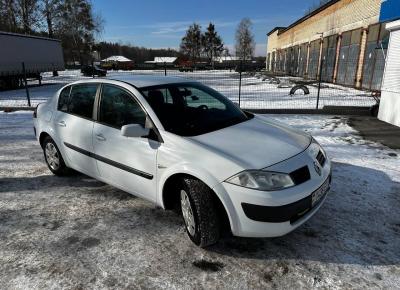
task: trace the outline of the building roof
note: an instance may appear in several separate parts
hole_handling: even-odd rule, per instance
[[[217,62],[223,62],[236,61],[240,60],[240,57],[232,56],[220,56],[218,57],[213,57],[213,60]]]
[[[282,30],[287,28],[285,27],[277,27],[273,28],[269,33],[268,31],[267,36],[271,35],[272,34],[276,31],[279,30],[277,31]]]
[[[291,24],[287,27],[276,27],[267,34],[268,36],[274,32],[279,29],[281,29],[278,33],[280,34],[294,27],[310,18],[329,7],[342,0],[332,0],[328,2],[314,10],[309,13]]]
[[[107,58],[102,60],[104,62],[110,62],[112,61],[117,62],[129,62],[133,61],[123,56],[119,56],[121,55],[117,56],[111,56]]]
[[[153,61],[147,61],[144,63],[170,63],[170,64],[174,63],[177,59],[177,57],[155,57]]]

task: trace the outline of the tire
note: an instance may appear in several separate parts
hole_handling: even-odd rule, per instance
[[[213,192],[209,187],[199,180],[192,178],[183,178],[179,193],[179,199],[181,207],[182,215],[186,230],[189,237],[197,246],[204,247],[214,244],[219,240],[221,224],[214,200]],[[190,210],[192,214],[192,218],[190,218]]]
[[[47,136],[44,140],[42,146],[45,160],[48,167],[50,171],[54,174],[58,176],[64,176],[68,175],[70,169],[66,166],[61,154],[56,144],[50,136]]]
[[[379,104],[377,104],[373,105],[370,109],[370,112],[371,116],[376,117],[378,116],[379,110]]]

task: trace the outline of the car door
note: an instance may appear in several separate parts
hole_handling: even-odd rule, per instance
[[[150,138],[144,137],[137,138],[125,137],[121,135],[121,127],[130,124],[138,124],[145,126],[146,118],[146,114],[142,107],[131,93],[121,87],[109,84],[102,84],[97,117],[97,121],[94,125],[93,137],[94,147],[94,152],[97,160],[97,164],[101,177],[111,184],[113,184],[133,194],[138,195],[155,202],[156,200],[156,164],[157,150],[160,144],[159,142]]]
[[[59,99],[58,108],[55,119],[55,129],[58,139],[59,147],[61,145],[68,161],[68,165],[77,170],[91,176],[96,177],[98,173],[96,162],[91,156],[93,149],[92,135],[93,131],[93,110],[95,99],[99,84],[95,83],[87,83],[83,84],[79,84],[68,87],[61,92]]]

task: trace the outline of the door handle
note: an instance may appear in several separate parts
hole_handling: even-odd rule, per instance
[[[65,121],[61,121],[57,123],[59,124],[58,125],[62,127],[66,127],[66,125]]]
[[[96,139],[99,141],[106,141],[106,138],[101,134],[96,134]]]

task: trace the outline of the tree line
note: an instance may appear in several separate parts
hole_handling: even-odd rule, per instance
[[[156,57],[160,56],[167,57],[175,57],[179,56],[178,50],[170,49],[155,49],[122,44],[118,43],[104,42],[100,42],[93,47],[93,49],[99,52],[102,59],[115,55],[121,55],[135,61],[135,63],[144,63],[145,61],[152,60]]]
[[[209,63],[213,63],[216,58],[223,56],[231,56],[228,47],[225,46],[213,23],[209,23],[209,24],[204,32],[202,30],[201,25],[194,23],[189,27],[181,41],[180,48],[180,52],[187,57],[194,63],[205,60]],[[235,36],[236,43],[235,44],[235,55],[241,60],[251,60],[254,55],[255,45],[254,36],[252,32],[252,23],[249,18],[242,19],[237,28]]]
[[[94,14],[91,2],[88,0],[0,0],[0,30],[4,31],[34,35],[45,36],[61,39],[63,48],[65,61],[75,61],[84,62],[90,56],[96,37],[103,30],[103,20],[100,15]]]

